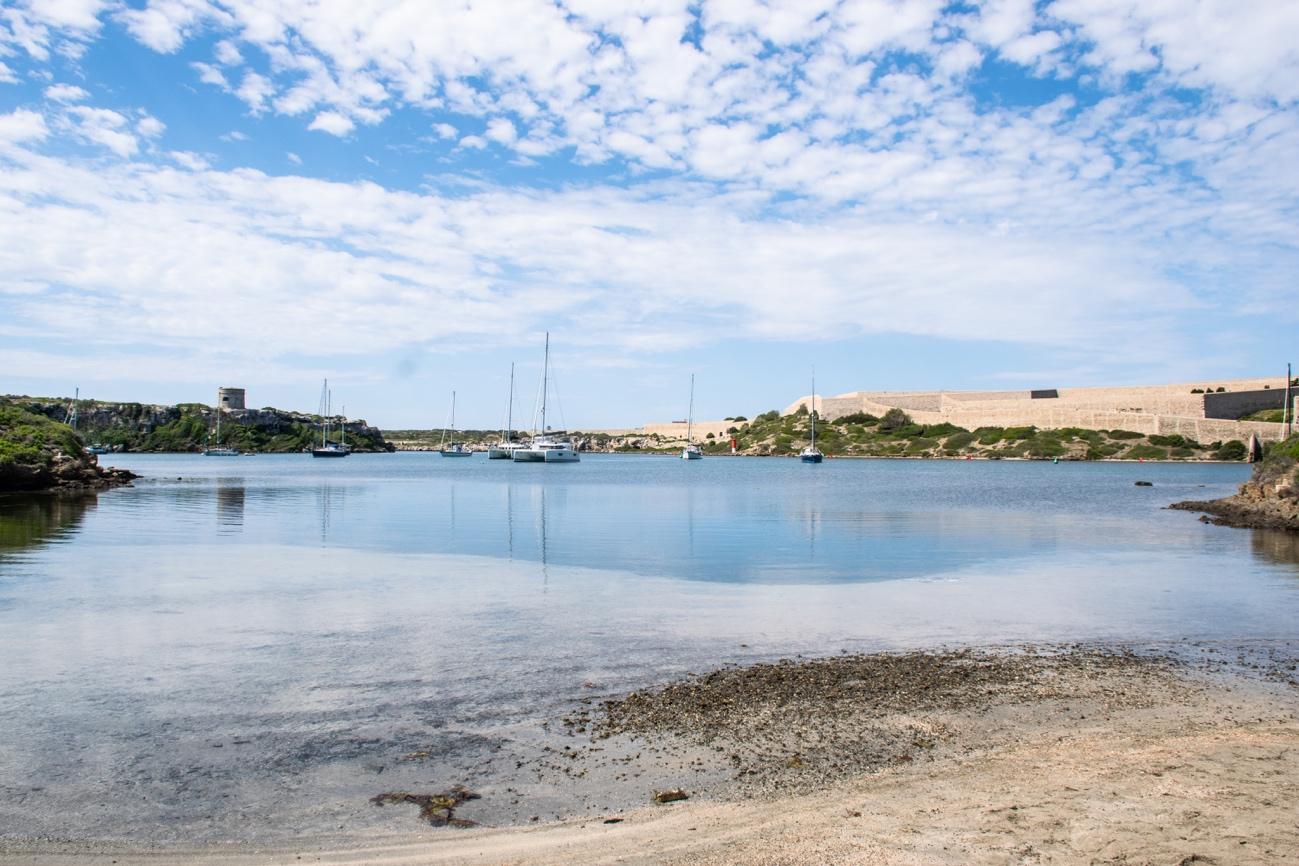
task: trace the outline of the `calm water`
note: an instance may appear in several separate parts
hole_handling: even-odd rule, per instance
[[[571,807],[572,792],[520,788],[517,805],[501,794],[515,765],[548,741],[540,721],[564,713],[581,694],[605,694],[707,666],[779,655],[938,644],[1088,639],[1253,641],[1294,638],[1299,607],[1299,546],[1293,536],[1212,527],[1163,506],[1180,499],[1224,496],[1249,474],[1244,466],[832,460],[818,467],[785,460],[589,456],[573,466],[524,465],[401,453],[316,462],[299,455],[226,458],[125,455],[111,461],[147,476],[133,488],[82,499],[0,497],[0,834],[143,839],[271,839],[321,832],[382,832],[409,829],[409,815],[368,807],[364,798],[384,788],[472,783],[490,793],[487,817],[504,822]],[[417,750],[429,756],[414,765],[398,759]]]

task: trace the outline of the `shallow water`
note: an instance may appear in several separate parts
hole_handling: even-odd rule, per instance
[[[437,790],[465,781],[488,793],[476,816],[498,822],[547,816],[622,795],[524,785],[515,769],[552,738],[541,726],[586,694],[602,695],[718,664],[789,654],[962,643],[1087,640],[1251,642],[1293,638],[1299,606],[1299,552],[1293,536],[1210,526],[1166,504],[1227,494],[1248,475],[1248,466],[831,460],[814,467],[787,460],[589,456],[575,466],[525,465],[423,454],[358,455],[332,462],[292,455],[239,458],[133,455],[110,459],[145,476],[134,488],[78,499],[7,497],[0,505],[0,834],[143,839],[274,839],[314,833],[411,830],[410,813],[368,806],[366,797],[395,786]]]

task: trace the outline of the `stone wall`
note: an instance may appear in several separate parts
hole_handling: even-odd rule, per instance
[[[1206,418],[1234,420],[1260,410],[1285,408],[1285,390],[1283,385],[1281,388],[1219,393],[1207,393],[1203,395],[1203,413]]]

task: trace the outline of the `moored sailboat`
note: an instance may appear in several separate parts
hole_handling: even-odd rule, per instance
[[[513,440],[512,418],[515,366],[512,362],[511,367],[508,408],[506,428],[502,431],[500,442],[489,447],[488,458],[492,460],[511,460],[514,452],[525,446]]]
[[[442,457],[465,457],[472,456],[473,451],[463,444],[455,441],[455,415],[456,393],[453,389],[452,398],[449,433],[452,441],[447,445],[448,429],[444,428],[438,452]]]
[[[810,444],[799,453],[801,462],[817,464],[821,463],[824,457],[823,453],[816,448],[816,401],[815,376],[813,371],[812,380],[812,387],[811,406],[809,415],[810,419]]]
[[[322,418],[321,443],[319,447],[313,447],[310,452],[314,458],[339,458],[349,456],[352,448],[345,443],[345,422],[341,425],[342,437],[340,442],[330,441],[331,413],[332,393],[328,387],[328,382],[326,378],[322,387],[322,393],[320,409]]]
[[[702,459],[703,455],[701,448],[693,442],[692,430],[693,428],[693,414],[694,374],[691,375],[691,383],[689,409],[687,421],[687,430],[686,445],[682,448],[681,458],[687,460],[695,460]]]
[[[203,456],[217,456],[221,457],[234,456],[241,456],[241,451],[221,445],[221,418],[223,411],[219,389],[215,409],[215,433],[209,436],[208,444],[202,452]]]
[[[580,457],[570,441],[559,437],[562,431],[548,431],[546,421],[548,382],[549,334],[547,331],[545,339],[545,349],[543,357],[543,374],[540,413],[541,425],[528,446],[517,448],[512,452],[512,461],[517,462],[530,462],[563,463],[579,462]]]

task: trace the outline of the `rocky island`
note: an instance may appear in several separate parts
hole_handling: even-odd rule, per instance
[[[1295,435],[1269,448],[1261,462],[1256,465],[1252,476],[1235,495],[1213,501],[1183,501],[1170,506],[1175,509],[1204,512],[1203,520],[1214,524],[1244,528],[1286,529],[1299,532],[1299,435]]]
[[[103,489],[128,483],[136,476],[129,471],[100,467],[96,455],[85,452],[84,442],[72,428],[40,414],[32,412],[4,398],[0,398],[0,493],[45,491],[72,492]]]

